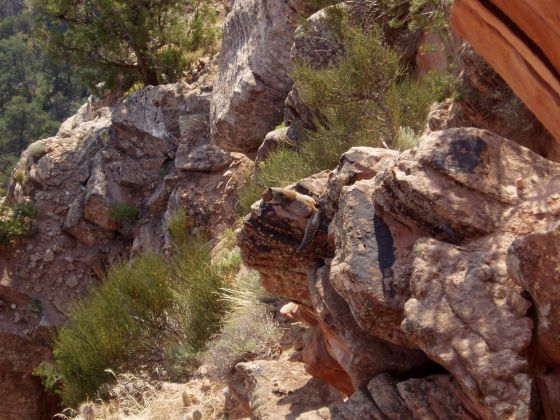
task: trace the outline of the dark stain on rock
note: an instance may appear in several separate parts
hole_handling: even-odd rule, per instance
[[[455,137],[449,145],[446,153],[437,153],[433,158],[434,165],[440,169],[458,171],[473,173],[476,168],[481,164],[481,157],[488,147],[485,141],[480,136],[467,136],[464,135]]]
[[[391,232],[388,226],[381,217],[376,214],[374,216],[374,228],[378,251],[378,259],[379,267],[381,271],[392,268],[395,261],[395,257],[394,240]]]
[[[380,270],[382,274],[382,282],[383,292],[392,298],[395,294],[393,275],[393,271],[392,268],[395,262],[395,256],[394,239],[388,226],[381,217],[376,214],[374,216],[374,228],[378,254],[378,262]]]

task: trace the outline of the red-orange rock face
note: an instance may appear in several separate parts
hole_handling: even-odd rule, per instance
[[[556,2],[545,0],[537,0],[529,2],[522,0],[458,0],[453,3],[452,21],[454,30],[462,37],[471,43],[506,81],[556,139],[560,143],[560,124],[558,116],[560,105],[560,10]]]

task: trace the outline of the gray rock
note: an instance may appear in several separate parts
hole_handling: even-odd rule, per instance
[[[45,253],[43,261],[47,263],[54,261],[55,257],[55,255],[52,249],[47,249],[46,253]]]
[[[225,168],[231,163],[232,159],[229,154],[215,145],[211,144],[199,144],[192,146],[183,143],[180,144],[176,154],[175,163],[176,169],[188,172],[212,172],[221,170]]]
[[[263,141],[265,135],[275,127],[282,119],[284,101],[292,83],[288,73],[290,65],[290,51],[296,26],[297,14],[286,1],[268,0],[236,0],[225,22],[219,69],[212,96],[210,117],[212,141],[227,151],[255,152]]]
[[[66,278],[65,283],[69,288],[73,288],[77,286],[78,284],[78,280],[75,275],[71,274]]]

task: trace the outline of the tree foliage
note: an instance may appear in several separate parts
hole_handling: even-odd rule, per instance
[[[45,46],[56,59],[69,62],[76,66],[82,78],[92,87],[104,80],[106,89],[126,91],[138,81],[149,86],[177,80],[196,56],[196,52],[213,46],[217,35],[215,27],[216,11],[207,1],[191,0],[31,0],[36,15],[39,38],[46,40]]]
[[[26,10],[22,0],[0,0],[0,186],[4,186],[19,155],[34,140],[55,134],[60,122],[72,114],[87,96],[87,89],[76,77],[70,65],[66,64],[58,64],[52,61],[32,36],[32,20],[30,12]]]

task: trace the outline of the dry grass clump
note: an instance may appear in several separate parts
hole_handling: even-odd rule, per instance
[[[78,410],[67,410],[56,417],[69,420],[167,420],[201,416],[205,419],[214,419],[221,418],[225,401],[223,390],[223,383],[199,379],[193,380],[186,384],[165,383],[161,382],[154,386],[150,382],[131,374],[117,375],[115,383],[108,392],[111,399],[107,402],[100,401],[94,402],[89,401],[80,405]]]
[[[259,283],[259,277],[256,272],[242,269],[235,287],[225,290],[224,302],[231,308],[225,317],[222,329],[209,344],[202,360],[208,368],[211,377],[226,378],[237,363],[259,359],[269,359],[277,357],[281,352],[281,340],[284,333],[283,329],[274,318],[270,307],[266,302],[268,297]]]

